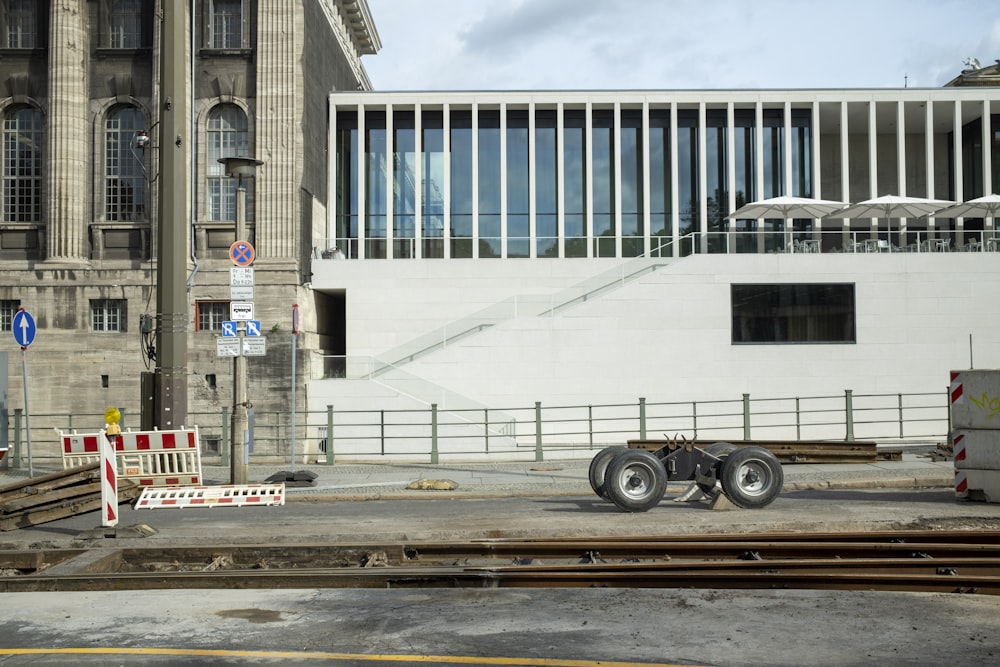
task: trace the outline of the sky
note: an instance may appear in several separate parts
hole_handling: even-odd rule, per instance
[[[983,67],[1000,60],[1000,3],[995,0],[367,0],[383,46],[378,54],[361,58],[375,90],[536,90],[876,88],[939,87],[962,72],[968,58],[977,58]]]

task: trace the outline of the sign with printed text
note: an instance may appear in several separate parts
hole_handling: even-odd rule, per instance
[[[230,319],[236,321],[245,321],[254,319],[254,304],[251,302],[230,302]]]
[[[235,357],[240,356],[241,349],[240,338],[228,337],[216,337],[217,349],[217,357]]]
[[[254,268],[247,266],[235,266],[230,268],[230,286],[234,287],[241,286],[248,286],[252,287],[254,284]]]
[[[266,337],[251,337],[249,338],[242,338],[242,354],[245,356],[266,356]]]
[[[234,301],[251,301],[254,297],[254,286],[230,286],[230,299]]]

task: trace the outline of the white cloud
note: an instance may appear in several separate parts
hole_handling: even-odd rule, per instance
[[[938,87],[957,75],[970,55],[989,65],[1000,56],[1000,21],[995,0],[842,0],[834,3],[794,0],[617,0],[368,0],[384,49],[363,59],[376,90],[645,89],[902,87]]]

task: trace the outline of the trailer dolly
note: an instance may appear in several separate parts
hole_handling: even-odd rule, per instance
[[[627,512],[648,511],[662,500],[668,482],[689,480],[707,495],[723,494],[736,506],[749,509],[765,507],[777,497],[783,486],[783,470],[777,457],[767,449],[756,446],[737,446],[727,442],[716,442],[703,448],[697,447],[683,439],[674,439],[653,452],[621,446],[606,447],[592,459],[589,469],[589,483],[596,494]]]

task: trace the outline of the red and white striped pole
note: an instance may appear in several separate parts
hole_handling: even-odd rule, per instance
[[[106,434],[102,430],[100,438],[102,523],[102,527],[115,527],[118,523],[118,504],[116,458],[115,451]]]

